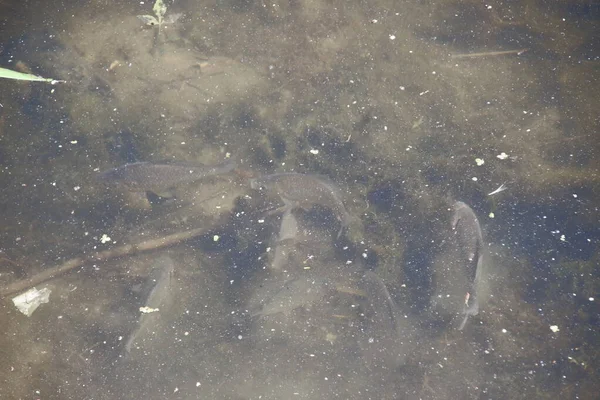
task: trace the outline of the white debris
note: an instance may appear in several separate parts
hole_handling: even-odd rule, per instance
[[[485,161],[484,160],[480,158],[476,158],[475,161],[477,165],[477,166],[481,166],[484,165]]]
[[[509,157],[508,156],[505,152],[503,152],[495,157],[499,158],[497,159],[503,160]]]
[[[309,152],[314,155],[315,155],[319,154],[319,150],[317,149],[311,149]]]
[[[20,311],[27,316],[31,316],[33,312],[37,309],[40,304],[47,303],[49,302],[49,296],[52,290],[45,288],[38,290],[34,287],[25,292],[13,298],[12,300],[16,307]]]
[[[113,240],[106,234],[103,234],[101,238],[100,237],[100,241],[103,245],[104,244]]]
[[[557,325],[551,325],[550,328],[550,330],[554,333],[558,332],[560,330]]]
[[[505,183],[503,183],[495,190],[487,194],[489,195],[487,196],[491,196],[499,193],[507,189],[507,186],[506,188]]]
[[[220,238],[220,236],[218,235],[214,235],[213,237],[213,241],[216,242],[218,242]]]
[[[476,177],[472,177],[471,179],[476,182],[477,180],[478,182],[478,178]]]
[[[141,313],[145,314],[157,312],[159,311],[159,308],[154,308],[143,306],[144,307],[140,307],[139,310]]]
[[[594,300],[594,297],[589,297],[588,301],[589,300],[591,302],[595,301]]]
[[[392,40],[392,41],[396,39],[396,36],[392,34],[393,35],[389,35],[390,40]]]
[[[492,212],[489,213],[489,218],[493,218],[491,219],[495,218],[495,214]]]

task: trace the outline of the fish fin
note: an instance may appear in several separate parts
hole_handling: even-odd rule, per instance
[[[466,324],[470,314],[466,313],[458,329],[459,330],[463,330]]]
[[[151,209],[151,204],[145,192],[124,192],[124,199],[128,208],[133,209],[143,210],[147,210]]]

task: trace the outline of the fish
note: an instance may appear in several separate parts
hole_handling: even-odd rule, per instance
[[[472,209],[464,202],[456,201],[453,206],[452,228],[457,236],[459,244],[465,260],[468,284],[465,294],[465,299],[463,307],[464,318],[459,327],[459,331],[463,329],[470,315],[477,315],[479,311],[479,300],[477,294],[477,288],[480,281],[483,267],[483,251],[484,245],[482,231],[476,215]]]
[[[325,296],[328,282],[323,279],[306,276],[290,280],[284,283],[282,288],[275,293],[274,295],[264,302],[261,309],[251,314],[252,317],[267,316],[283,313],[284,315],[288,315],[297,308],[315,303]],[[271,283],[276,285],[276,282]]]
[[[383,280],[374,271],[367,271],[361,281],[361,289],[366,293],[367,303],[365,326],[362,330],[359,343],[364,357],[371,365],[389,368],[395,368],[404,364],[412,340],[414,336],[414,330],[406,322],[402,323],[398,306],[390,294]]]
[[[143,291],[149,293],[146,299],[144,307],[139,308],[142,313],[137,322],[136,328],[131,333],[125,345],[126,352],[130,353],[133,348],[151,338],[149,337],[151,328],[156,325],[157,322],[165,312],[171,297],[170,289],[172,284],[172,280],[175,267],[173,260],[168,256],[161,256],[152,263],[151,270]]]
[[[130,192],[151,192],[159,194],[177,185],[194,182],[207,177],[229,173],[236,168],[236,163],[232,158],[224,162],[210,166],[185,162],[166,162],[162,163],[144,162],[129,163],[103,172],[98,175],[98,180],[104,183],[121,187]]]
[[[257,178],[250,179],[250,186],[254,189],[259,189],[263,188],[272,193],[278,195],[288,209],[299,208],[308,209],[315,205],[320,205],[331,209],[341,223],[341,226],[337,236],[339,238],[342,232],[350,223],[354,219],[348,212],[342,200],[338,189],[325,178],[314,175],[295,173],[278,173]]]

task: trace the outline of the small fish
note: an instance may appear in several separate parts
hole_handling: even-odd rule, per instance
[[[324,279],[305,277],[301,277],[284,283],[283,287],[273,296],[262,305],[262,310],[252,313],[252,317],[261,316],[267,316],[282,313],[287,315],[297,308],[315,303],[324,296],[327,287],[327,283]]]
[[[139,319],[136,327],[129,337],[125,345],[126,352],[129,353],[135,345],[148,339],[149,331],[152,327],[166,310],[164,309],[168,304],[171,296],[170,291],[171,282],[175,267],[172,259],[167,256],[161,256],[153,262],[150,274],[147,280],[145,291],[149,293],[144,306],[140,308],[142,313]]]
[[[467,277],[469,284],[466,290],[463,312],[465,316],[459,328],[461,330],[463,329],[469,316],[478,314],[479,306],[477,295],[477,287],[479,283],[482,270],[483,258],[483,240],[481,228],[477,218],[474,212],[466,203],[460,201],[453,204],[453,208],[452,227],[458,237],[459,244],[465,257]]]
[[[120,186],[131,192],[145,192],[149,191],[158,194],[170,188],[180,184],[189,183],[208,177],[227,173],[232,171],[236,166],[235,160],[228,160],[224,162],[213,166],[207,166],[183,162],[171,162],[163,163],[141,162],[126,164],[104,172],[99,175],[99,180],[106,183]]]
[[[341,227],[338,233],[338,239],[342,232],[349,224],[353,218],[347,211],[341,199],[338,189],[331,183],[324,179],[314,175],[295,173],[279,173],[256,178],[250,180],[251,188],[256,189],[265,188],[266,190],[279,196],[285,204],[287,208],[294,208],[298,207],[308,209],[316,204],[330,208],[341,222]]]

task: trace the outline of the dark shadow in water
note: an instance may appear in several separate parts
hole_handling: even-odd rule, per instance
[[[140,160],[141,154],[140,156],[139,145],[137,136],[128,130],[124,129],[114,134],[107,135],[106,140],[106,148],[108,152],[116,158],[124,163],[132,163]]]
[[[431,277],[432,273],[431,266],[436,253],[432,247],[432,235],[427,226],[421,225],[416,225],[411,235],[407,237],[406,247],[403,256],[403,268],[406,281],[406,285],[411,291],[412,304],[411,310],[418,313],[423,311],[428,308],[432,292],[432,281]]]
[[[555,297],[558,293],[548,290],[550,286],[554,287],[559,280],[563,282],[560,286],[567,292],[570,285],[566,283],[565,276],[576,274],[578,271],[561,271],[561,276],[557,276],[552,266],[556,265],[564,260],[588,262],[596,250],[595,245],[600,239],[600,233],[591,220],[586,224],[573,218],[578,214],[579,203],[575,199],[547,204],[538,204],[515,201],[507,204],[497,213],[500,217],[494,226],[502,226],[502,231],[491,232],[494,242],[504,245],[531,262],[532,270],[522,272],[532,276],[524,297],[525,301],[538,305],[550,296]],[[564,241],[560,238],[564,235]]]

